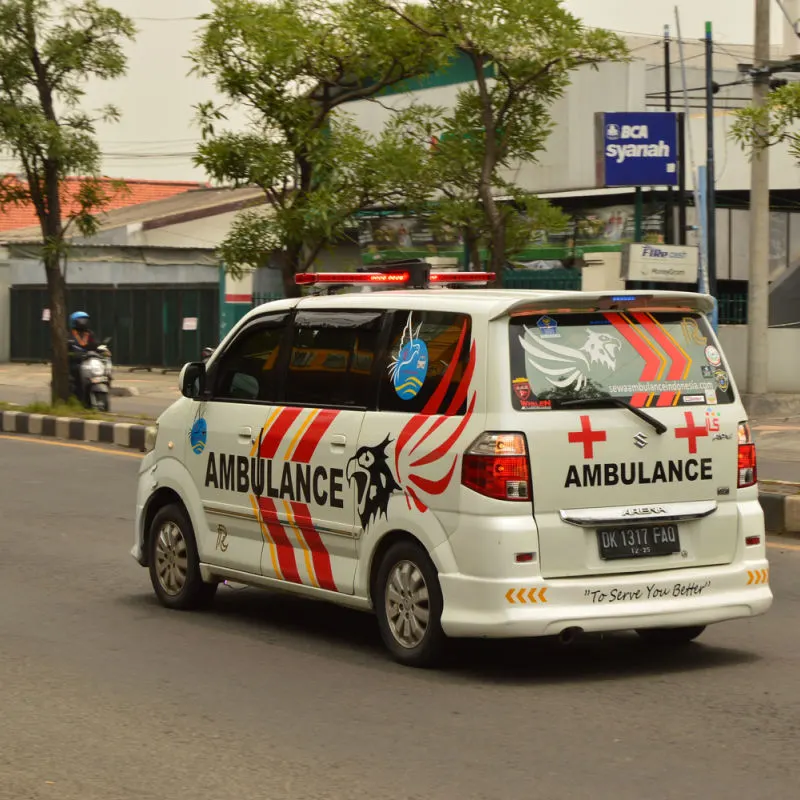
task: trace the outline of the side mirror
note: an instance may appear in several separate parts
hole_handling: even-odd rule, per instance
[[[179,375],[178,387],[183,396],[193,399],[198,399],[205,392],[206,376],[205,364],[201,362],[191,362],[184,365]]]

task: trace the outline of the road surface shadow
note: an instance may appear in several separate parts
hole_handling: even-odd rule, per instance
[[[759,653],[702,643],[705,637],[712,638],[715,629],[712,625],[696,642],[683,647],[657,648],[647,644],[632,632],[584,635],[566,647],[550,639],[451,640],[446,660],[438,670],[412,672],[427,682],[452,682],[453,678],[500,684],[514,684],[613,681],[635,676],[673,674],[735,666],[760,661]],[[374,615],[275,591],[222,586],[211,609],[200,614],[181,614],[180,619],[192,625],[238,633],[272,644],[305,652],[324,650],[326,657],[368,668],[405,670],[393,661],[382,645]],[[160,608],[152,595],[125,597],[125,604],[171,613]]]

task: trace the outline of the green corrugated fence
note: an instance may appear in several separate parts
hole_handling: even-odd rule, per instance
[[[185,362],[199,359],[202,347],[216,345],[219,337],[218,288],[205,286],[165,287],[72,287],[67,288],[67,314],[81,309],[90,315],[92,328],[100,339],[111,337],[110,347],[114,363],[138,367],[163,368],[181,367]],[[11,288],[11,360],[16,361],[50,361],[50,323],[43,320],[43,310],[48,307],[46,287],[19,286]]]

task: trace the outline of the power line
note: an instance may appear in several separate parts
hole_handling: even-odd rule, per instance
[[[664,69],[664,64],[655,64],[657,65],[652,65],[647,68],[647,71],[650,71],[658,69]],[[704,56],[704,52],[699,53],[688,57],[684,61],[689,61]],[[670,62],[670,67],[681,63],[681,59],[676,59]]]

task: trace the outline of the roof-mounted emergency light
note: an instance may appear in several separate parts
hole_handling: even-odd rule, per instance
[[[298,273],[295,277],[296,285],[309,286],[324,284],[333,285],[361,285],[366,284],[412,288],[426,288],[430,286],[438,286],[468,284],[483,284],[494,281],[496,274],[492,272],[430,272],[428,265],[423,263],[410,265],[408,269],[390,268],[386,266],[363,272],[343,272]]]

